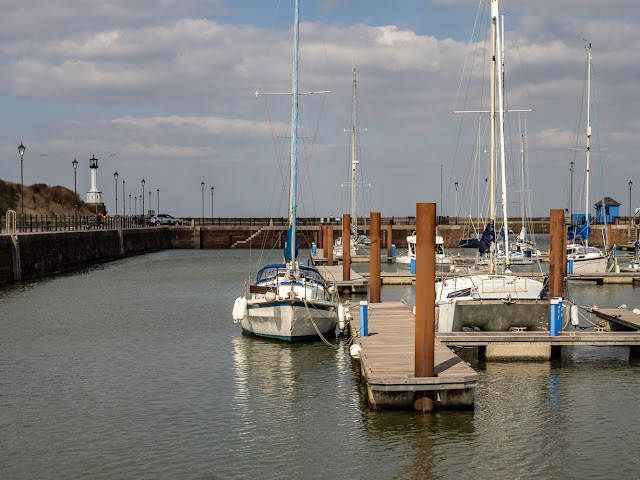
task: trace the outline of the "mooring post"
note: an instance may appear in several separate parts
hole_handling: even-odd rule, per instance
[[[325,228],[327,228],[326,255],[327,261],[327,265],[333,266],[333,225],[329,225]]]
[[[371,212],[370,217],[370,303],[380,303],[380,278],[381,232],[380,230],[381,216],[380,212]]]
[[[550,210],[550,242],[549,265],[549,298],[556,297],[561,297],[563,294],[563,285],[564,281],[563,276],[565,268],[562,262],[566,254],[565,239],[566,237],[564,225],[564,213],[562,209]]]
[[[415,321],[415,377],[434,377],[435,326],[435,248],[436,226],[436,203],[418,203],[416,219],[416,252]],[[414,404],[414,409],[424,412],[432,411],[434,407],[433,391],[416,392]]]
[[[392,251],[393,245],[392,230],[393,224],[392,226],[391,220],[389,224],[387,227],[387,233],[386,237],[387,245],[387,252],[388,260],[386,261],[391,261],[391,259],[394,255],[396,253]]]
[[[360,309],[359,313],[360,321],[360,337],[364,337],[368,336],[368,301],[360,301]]]
[[[350,214],[343,214],[342,234],[343,264],[343,281],[350,281]]]
[[[321,223],[319,227],[318,244],[318,248],[324,248],[324,240],[325,232],[324,227]]]

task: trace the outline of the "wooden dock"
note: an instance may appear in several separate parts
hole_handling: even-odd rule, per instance
[[[362,374],[365,380],[370,403],[375,407],[413,408],[416,392],[434,391],[435,408],[451,408],[472,407],[475,387],[477,383],[477,373],[447,347],[436,339],[435,346],[435,377],[415,377],[415,318],[406,305],[401,302],[386,302],[369,305],[368,318],[369,335],[365,337],[356,337],[354,343],[360,346],[360,365]],[[358,332],[360,314],[359,305],[351,305],[350,312],[353,318],[351,322],[352,331]]]
[[[350,268],[350,280],[343,280],[343,269],[342,265],[335,266],[317,265],[315,266],[326,282],[336,282],[338,289],[341,294],[364,293],[366,294],[369,282],[367,279]]]
[[[550,336],[548,332],[533,332],[523,331],[521,332],[459,332],[437,333],[435,338],[443,344],[450,346],[460,346],[481,347],[493,345],[507,345],[511,346],[524,345],[576,346],[640,346],[640,331],[617,332],[611,331],[596,332],[572,331],[563,331],[557,336]]]
[[[590,311],[600,320],[604,320],[606,323],[599,322],[606,329],[613,331],[626,330],[640,330],[640,314],[636,314],[625,308],[599,308],[595,307]]]
[[[629,284],[640,283],[640,272],[622,272],[618,273],[614,272],[605,272],[607,273],[591,274],[567,274],[567,281],[588,281],[595,282],[599,284]]]

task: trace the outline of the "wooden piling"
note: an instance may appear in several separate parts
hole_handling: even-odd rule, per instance
[[[324,244],[324,238],[325,232],[324,227],[325,226],[321,225],[319,227],[319,232],[318,239],[317,248],[322,249]]]
[[[343,280],[350,280],[350,214],[343,214],[342,234],[343,260]]]
[[[436,207],[435,203],[418,203],[416,219],[416,279],[415,296],[416,300],[415,325],[415,377],[434,377],[435,325],[435,263]],[[416,393],[414,409],[424,412],[432,411],[434,404],[433,391]]]
[[[387,233],[386,237],[387,247],[387,254],[388,258],[392,258],[392,246],[393,242],[392,235],[392,228],[393,226],[391,222],[387,227]]]
[[[380,212],[371,212],[370,217],[370,294],[369,303],[380,303],[380,287],[381,283],[380,278],[380,266],[381,244],[381,229],[380,231],[381,216]]]
[[[333,225],[329,225],[325,228],[327,228],[327,236],[325,244],[326,251],[327,265],[333,266]]]
[[[562,209],[550,210],[550,241],[549,264],[549,298],[563,296],[563,290],[565,265],[563,265],[563,259],[566,254],[566,248],[565,244],[566,234],[564,224],[564,213]]]

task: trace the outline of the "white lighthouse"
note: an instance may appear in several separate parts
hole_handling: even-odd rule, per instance
[[[95,207],[97,213],[105,213],[105,207],[101,197],[101,191],[98,190],[97,185],[97,178],[98,160],[94,154],[90,160],[91,183],[91,187],[87,194],[87,201],[86,203],[90,206]]]

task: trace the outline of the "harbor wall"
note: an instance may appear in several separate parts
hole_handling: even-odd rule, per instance
[[[0,234],[0,286],[9,284],[17,280],[24,280],[71,270],[91,264],[110,261],[128,256],[175,248],[184,249],[241,249],[270,247],[283,248],[287,229],[281,226],[215,226],[194,226],[84,230],[49,232],[20,233],[16,235]],[[439,225],[438,230],[448,248],[455,248],[461,238],[469,236],[469,227],[465,225]],[[637,232],[625,225],[609,225],[610,244],[622,245],[636,238]],[[320,226],[298,226],[297,237],[301,249],[308,248],[313,241],[318,245]],[[415,229],[415,225],[392,225],[392,243],[398,248],[407,248],[406,237],[412,234]],[[604,226],[592,226],[590,241],[594,246],[605,246]],[[386,225],[382,225],[381,248],[387,249]],[[341,236],[341,225],[334,221],[334,240]],[[542,221],[538,222],[538,233],[548,233],[548,218],[544,229]],[[513,231],[518,231],[520,225],[514,221]]]

